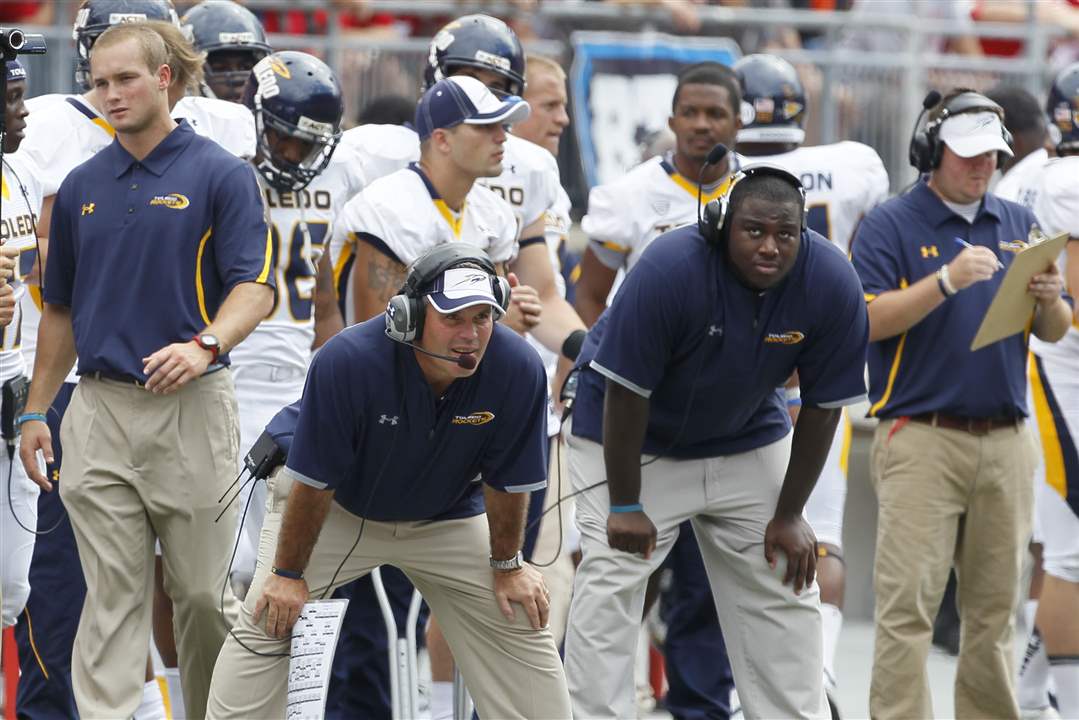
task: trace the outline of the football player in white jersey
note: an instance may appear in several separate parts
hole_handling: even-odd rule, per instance
[[[1011,86],[999,86],[985,95],[1004,109],[1004,125],[1012,135],[1014,156],[1008,158],[1001,169],[1003,174],[992,190],[996,196],[1022,204],[1032,210],[1034,205],[1033,193],[1037,184],[1037,178],[1042,168],[1049,160],[1051,147],[1049,130],[1039,101],[1024,89]]]
[[[1053,147],[1045,115],[1037,99],[1021,88],[1000,85],[985,95],[1004,109],[1004,125],[1011,134],[1014,156],[1007,159],[1002,167],[1003,175],[993,189],[993,193],[1001,198],[1017,202],[1034,211],[1043,173]],[[1021,588],[1025,600],[1016,620],[1017,677],[1016,682],[1017,701],[1024,717],[1040,717],[1051,710],[1049,699],[1050,671],[1042,636],[1034,622],[1044,577],[1042,565],[1042,535],[1037,508],[1041,494],[1039,487],[1045,483],[1040,472],[1032,478],[1034,485],[1034,520],[1028,560],[1031,570],[1029,588]],[[1033,398],[1033,389],[1028,376],[1028,406]]]
[[[804,146],[805,133],[803,127],[807,111],[805,95],[795,68],[777,56],[757,54],[744,57],[734,67],[742,87],[742,128],[738,134],[738,150],[752,162],[766,162],[780,166],[799,177],[806,191],[808,225],[848,253],[855,229],[863,216],[888,197],[889,179],[879,155],[871,147],[851,141],[819,146]],[[820,547],[817,571],[823,619],[825,684],[830,704],[835,711],[835,652],[841,628],[845,570],[842,558],[842,532],[848,458],[852,432],[849,416],[845,415],[836,432],[825,466],[804,510]],[[789,400],[796,407],[796,398]]]
[[[28,113],[24,100],[27,84],[27,70],[16,60],[9,60],[4,67],[7,85],[4,110],[3,163],[0,187],[2,214],[0,218],[0,245],[4,250],[4,257],[15,260],[10,277],[0,268],[0,283],[14,290],[15,309],[12,319],[0,327],[0,382],[4,417],[14,418],[22,410],[15,406],[17,388],[27,385],[24,359],[20,349],[21,327],[18,303],[27,290],[26,278],[34,270],[35,218],[40,212],[42,200],[41,186],[33,170],[14,154],[22,141]],[[17,451],[17,424],[1,428],[6,452],[0,457],[0,583],[3,629],[14,625],[27,602],[30,592],[29,574],[37,527],[37,502],[39,491],[16,459]]]
[[[1042,460],[1037,471],[1035,510],[1043,547],[1042,560],[1045,574],[1034,620],[1048,659],[1049,675],[1055,688],[1059,717],[1079,717],[1079,450],[1079,333],[1074,322],[1065,337],[1054,345],[1031,339],[1032,362],[1029,367],[1031,416],[1035,419],[1042,450]],[[1079,159],[1079,62],[1062,69],[1051,86],[1047,105],[1048,119],[1058,140],[1055,149],[1058,157],[1050,160],[1032,177],[1033,193],[1020,188],[1020,197],[1033,197],[1033,211],[1046,235],[1068,234],[1071,240],[1061,258],[1069,288],[1079,287]],[[1048,697],[1043,686],[1039,699],[1046,713]],[[1038,709],[1026,703],[1028,712]]]
[[[582,319],[591,327],[605,308],[618,272],[631,270],[646,247],[659,235],[678,226],[697,221],[698,189],[702,191],[701,203],[705,204],[722,193],[724,180],[743,162],[735,153],[729,153],[714,165],[704,166],[708,154],[719,142],[733,149],[739,123],[739,84],[729,69],[717,63],[706,62],[690,66],[680,73],[668,124],[676,139],[676,147],[672,153],[647,160],[612,182],[592,188],[589,195],[588,210],[580,225],[590,240],[581,260],[581,272],[576,291],[575,306]]]
[[[36,170],[45,198],[37,227],[42,255],[47,261],[48,235],[53,197],[68,172],[113,142],[114,132],[99,110],[96,93],[89,87],[88,54],[98,36],[113,24],[124,22],[152,22],[167,46],[173,81],[168,94],[173,117],[186,119],[195,131],[214,140],[238,157],[252,157],[255,151],[254,121],[249,110],[233,103],[186,94],[198,90],[202,76],[202,59],[179,29],[179,20],[169,0],[83,0],[72,31],[80,54],[75,80],[86,91],[80,95],[49,94],[28,100],[31,117],[19,155]],[[70,655],[84,588],[75,542],[67,523],[39,540],[41,563],[51,563],[53,572],[42,571],[42,578],[63,579],[63,587],[49,587],[45,581],[32,583],[35,589],[28,604],[40,627],[52,628],[54,666],[47,681],[37,665],[23,666],[44,678],[38,684],[23,674],[30,692],[20,695],[20,706],[66,707],[75,708],[69,682],[63,674],[70,671]],[[178,672],[174,670],[174,653],[167,600],[158,574],[155,608],[155,635],[165,661],[174,718],[183,716]],[[23,353],[31,369],[40,314],[39,293],[34,287],[22,297],[23,331]],[[140,720],[164,717],[164,701],[148,664],[147,680],[137,716]],[[38,508],[42,514],[63,514],[59,493],[49,493]],[[23,657],[33,658],[34,638],[18,635]],[[69,397],[77,378],[72,371],[57,399]],[[54,403],[51,413],[59,424],[66,403]],[[57,567],[67,568],[63,573],[54,572]]]
[[[274,309],[230,355],[240,416],[241,448],[251,448],[271,418],[282,408],[300,398],[313,351],[344,327],[335,298],[330,257],[325,251],[335,216],[364,185],[357,161],[337,149],[343,105],[340,87],[334,73],[320,60],[303,52],[285,51],[269,55],[256,64],[243,94],[244,103],[254,114],[259,139],[258,152],[253,161],[263,190],[275,249],[278,294]],[[253,482],[239,495],[241,514],[246,510],[232,576],[246,587],[253,576],[266,501],[265,484]]]

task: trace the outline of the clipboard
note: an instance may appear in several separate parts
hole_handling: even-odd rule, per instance
[[[1036,299],[1027,293],[1027,288],[1032,277],[1044,271],[1064,250],[1069,236],[1066,232],[1050,238],[1032,231],[1033,243],[1015,255],[971,345],[971,351],[975,351],[995,342],[1025,330],[1035,310]]]

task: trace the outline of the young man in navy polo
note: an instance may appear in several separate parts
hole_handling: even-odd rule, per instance
[[[1013,670],[1014,611],[1018,602],[1022,560],[1031,534],[1035,446],[1027,425],[1026,376],[1029,334],[1051,343],[1060,339],[1071,325],[1071,308],[1061,297],[1061,276],[1055,265],[1032,277],[1028,290],[1038,302],[1029,329],[972,352],[970,345],[1016,253],[1024,247],[1036,216],[1028,209],[987,192],[988,183],[1003,156],[1013,155],[1001,125],[1003,110],[986,96],[956,89],[930,110],[928,123],[912,150],[924,175],[911,191],[879,206],[864,218],[853,244],[853,263],[863,283],[870,322],[870,415],[880,418],[872,449],[872,474],[879,505],[875,567],[876,629],[870,712],[876,718],[932,717],[932,706],[925,668],[934,619],[953,562],[957,572],[961,636],[954,706],[958,717],[1019,717]]]
[[[325,344],[311,365],[285,469],[275,477],[255,577],[232,637],[226,641],[216,668],[208,715],[217,718],[277,717],[285,714],[289,632],[307,598],[321,598],[386,562],[404,570],[437,615],[482,717],[563,718],[571,715],[562,664],[546,624],[550,600],[540,573],[520,560],[528,493],[546,485],[546,376],[541,360],[522,338],[495,322],[509,305],[509,287],[480,248],[452,242],[421,255],[410,270],[403,293],[393,298],[386,314],[346,329]],[[279,482],[291,482],[286,504]]]
[[[633,717],[633,660],[646,579],[668,553],[684,520],[691,520],[709,576],[738,691],[748,717],[829,717],[822,682],[822,645],[818,590],[814,580],[816,541],[801,513],[825,460],[842,407],[865,397],[863,374],[868,328],[858,280],[842,252],[804,225],[804,193],[797,178],[778,168],[759,166],[734,174],[731,187],[701,225],[684,227],[657,238],[644,253],[613,302],[591,331],[579,358],[581,373],[568,444],[571,479],[578,492],[605,480],[607,487],[588,490],[576,498],[583,557],[576,579],[566,641],[566,665],[576,717]],[[794,370],[800,374],[803,406],[793,437],[781,387]]]
[[[194,718],[203,715],[213,661],[227,632],[216,603],[225,575],[235,515],[215,524],[217,499],[234,477],[238,450],[236,408],[226,355],[269,310],[273,301],[271,251],[258,188],[249,165],[170,117],[167,94],[171,78],[166,45],[152,27],[124,23],[101,34],[91,54],[91,73],[116,141],[73,171],[63,182],[55,199],[43,296],[45,301],[32,389],[23,417],[21,458],[31,478],[48,492],[53,487],[39,469],[35,453],[40,449],[49,463],[54,458],[45,413],[78,354],[79,383],[61,429],[65,458],[61,473],[61,490],[79,548],[87,592],[73,651],[72,674],[78,712],[85,717],[124,717],[133,714],[142,693],[150,629],[154,540],[161,538],[166,585],[174,601],[180,665],[187,709]]]

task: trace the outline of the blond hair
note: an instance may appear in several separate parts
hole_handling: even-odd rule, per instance
[[[560,81],[564,83],[566,79],[566,74],[563,68],[559,62],[547,56],[529,54],[526,57],[526,84],[534,82],[536,76],[545,72],[552,74]]]
[[[204,65],[206,53],[197,51],[191,42],[180,29],[171,23],[163,21],[146,21],[144,24],[152,28],[165,42],[168,58],[167,62],[172,72],[172,85],[179,85],[191,93],[197,94],[204,80]]]
[[[102,49],[119,44],[128,40],[134,40],[139,47],[144,62],[151,74],[156,74],[160,66],[169,64],[169,57],[167,47],[160,34],[145,23],[125,23],[114,25],[103,32],[95,42],[90,52],[91,61],[96,52]]]

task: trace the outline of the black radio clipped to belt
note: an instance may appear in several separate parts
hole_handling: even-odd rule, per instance
[[[27,402],[30,386],[30,380],[23,374],[7,380],[0,388],[0,437],[10,444],[14,444],[19,431],[16,421],[23,412]]]

